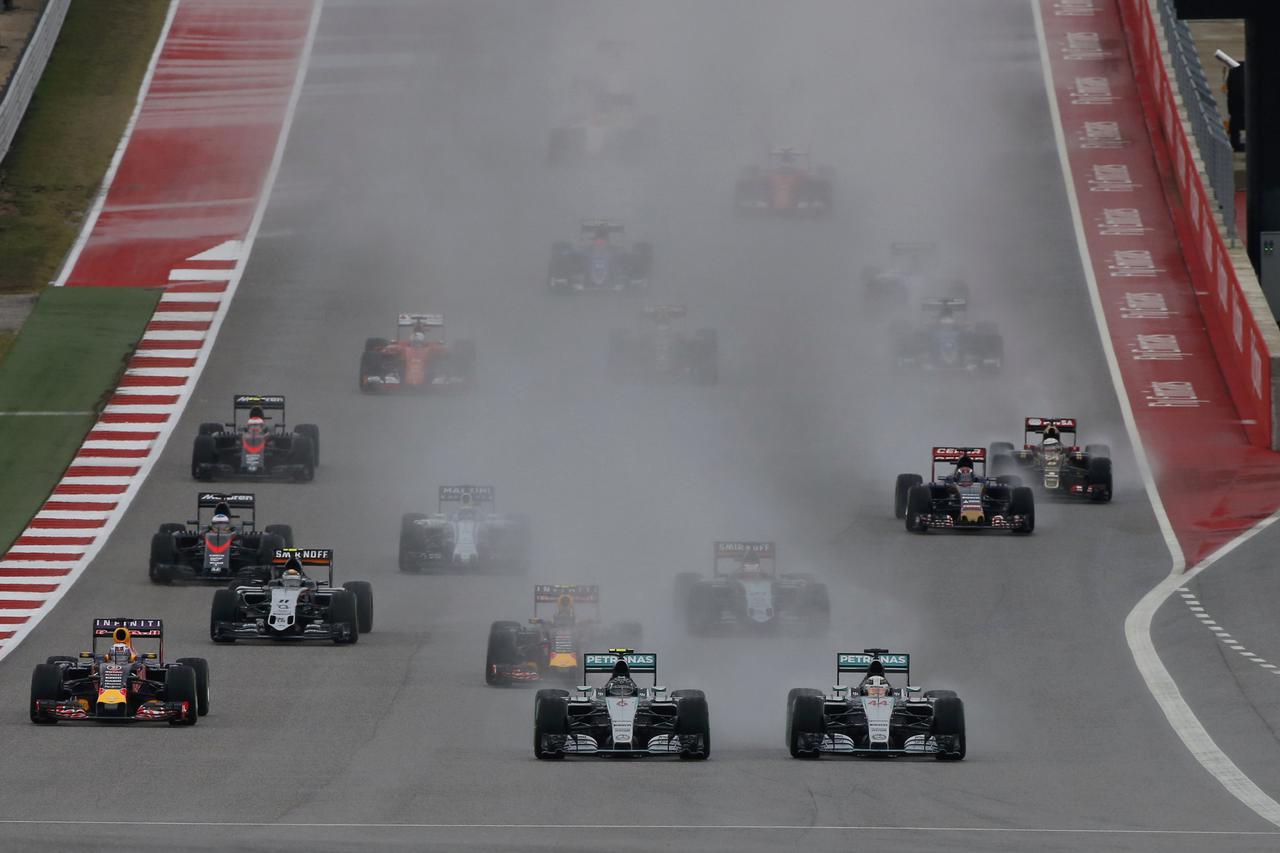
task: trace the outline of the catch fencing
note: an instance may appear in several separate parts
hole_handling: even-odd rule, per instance
[[[36,87],[43,73],[72,0],[48,0],[11,76],[4,88],[0,90],[0,162],[6,156]]]

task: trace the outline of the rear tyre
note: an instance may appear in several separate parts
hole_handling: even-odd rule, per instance
[[[1011,442],[1003,441],[990,443],[988,451],[990,458],[994,459],[999,456],[1004,455],[1013,455],[1015,448]]]
[[[290,449],[289,464],[294,466],[294,480],[301,482],[308,482],[314,479],[316,453],[309,436],[299,433],[295,433],[292,440],[292,445]]]
[[[704,760],[710,757],[711,746],[708,703],[701,691],[677,691],[681,696],[677,697],[677,715],[675,733],[683,737],[700,736],[701,750],[696,747],[684,749],[679,753],[682,760]]]
[[[794,709],[797,698],[801,696],[806,696],[822,698],[822,694],[820,690],[813,688],[792,688],[788,694],[787,701],[786,724],[786,744],[789,750],[793,742],[793,725]]]
[[[300,424],[294,428],[295,434],[305,435],[310,439],[313,452],[313,466],[319,466],[320,462],[320,438],[318,425],[314,424]]]
[[[348,628],[348,633],[344,636],[336,636],[332,641],[336,644],[354,644],[358,641],[360,632],[359,627],[358,602],[356,595],[346,589],[334,591],[330,599],[329,620],[330,624],[345,624]]]
[[[171,726],[188,726],[195,725],[199,717],[199,692],[196,672],[191,666],[179,665],[168,668],[165,677],[165,702],[186,702],[188,711],[183,718],[168,720]]]
[[[540,691],[535,698],[535,712],[533,748],[535,757],[541,760],[562,760],[566,754],[562,750],[545,748],[546,735],[568,735],[568,702],[567,693],[561,694],[556,691]]]
[[[177,549],[173,534],[162,530],[153,535],[151,543],[149,567],[149,575],[152,582],[159,584],[170,584],[172,580],[169,567],[176,564],[178,560]]]
[[[185,525],[178,523],[163,523],[158,527],[158,532],[163,533],[170,533],[179,532],[185,530]]]
[[[485,683],[492,686],[501,686],[509,683],[509,679],[500,674],[498,666],[509,666],[518,662],[517,636],[521,625],[513,621],[495,621],[491,625],[489,634],[485,670]]]
[[[1033,532],[1035,525],[1034,493],[1030,487],[1020,486],[1013,488],[1010,501],[1010,514],[1026,516],[1027,522],[1025,527],[1014,532],[1024,534]]]
[[[899,474],[895,483],[894,512],[895,518],[901,519],[906,517],[908,494],[912,488],[920,485],[924,482],[922,476],[917,474]]]
[[[420,567],[417,561],[412,555],[421,543],[422,535],[416,522],[426,519],[426,515],[418,513],[407,513],[402,516],[399,543],[399,569],[403,572],[420,572]]]
[[[378,337],[365,338],[364,352],[379,352],[391,343],[387,339]]]
[[[368,393],[374,390],[368,381],[370,377],[380,377],[383,373],[382,356],[380,352],[366,351],[361,355],[360,372],[358,381],[361,392]]]
[[[30,695],[30,718],[33,723],[43,725],[52,725],[57,723],[57,718],[43,712],[37,712],[36,707],[37,700],[57,700],[62,698],[63,688],[63,669],[58,665],[46,663],[37,665],[34,669],[32,677]]]
[[[210,706],[209,671],[209,666],[207,660],[202,658],[192,657],[188,658],[178,658],[177,663],[190,667],[195,674],[198,702],[198,714],[202,717],[208,715]]]
[[[55,655],[47,657],[46,664],[55,665],[62,663],[73,665],[78,664],[78,660],[74,657],[68,656]]]
[[[1085,446],[1084,452],[1091,457],[1111,458],[1111,450],[1108,444],[1097,443],[1099,444],[1089,444]]]
[[[923,484],[911,487],[908,492],[905,525],[907,531],[911,532],[926,533],[929,525],[919,520],[919,516],[929,514],[932,509],[932,491],[929,485]]]
[[[204,422],[199,425],[198,434],[202,436],[207,435],[211,436],[219,434],[223,432],[225,428],[222,423],[214,422]]]
[[[963,702],[958,698],[951,696],[938,699],[934,704],[933,711],[932,733],[939,746],[939,751],[935,756],[938,761],[955,761],[962,760],[966,754],[965,723]]]
[[[923,698],[932,698],[936,699],[949,698],[956,698],[958,694],[954,691],[945,689],[936,689],[934,690],[928,690],[923,692]]]
[[[234,589],[220,589],[215,591],[211,608],[210,635],[213,642],[230,644],[235,642],[235,638],[221,635],[218,627],[219,623],[236,622],[237,610],[237,595]]]
[[[1095,502],[1110,502],[1112,495],[1112,468],[1111,459],[1105,456],[1095,457],[1091,456],[1088,461],[1087,480],[1090,490],[1090,499]]]
[[[373,595],[371,583],[362,581],[351,581],[343,584],[343,588],[355,595],[357,604],[356,610],[359,633],[363,634],[371,632],[373,628]]]
[[[820,755],[819,750],[805,747],[802,735],[821,735],[824,730],[824,701],[822,695],[802,694],[795,695],[791,718],[791,728],[788,747],[793,758],[806,759],[816,759]]]
[[[264,533],[276,536],[283,542],[283,548],[294,548],[294,534],[291,525],[283,524],[274,524],[265,526]],[[274,557],[274,550],[272,555]]]
[[[216,447],[213,436],[201,434],[194,439],[192,455],[191,472],[194,479],[201,480],[212,480],[212,474],[204,470],[204,466],[216,465],[217,461]]]

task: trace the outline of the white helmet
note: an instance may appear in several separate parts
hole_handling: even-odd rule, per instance
[[[227,514],[219,512],[214,514],[211,518],[210,525],[213,531],[219,533],[225,533],[230,531],[231,527],[231,519]]]
[[[862,691],[863,695],[874,697],[883,697],[889,694],[890,687],[886,679],[881,676],[870,676],[864,682],[862,686]]]

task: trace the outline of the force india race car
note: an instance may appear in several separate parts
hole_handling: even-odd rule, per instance
[[[654,324],[652,329],[639,332],[619,329],[611,330],[609,337],[608,367],[611,374],[617,379],[657,379],[690,380],[698,384],[714,384],[718,377],[716,332],[712,329],[699,329],[691,335],[673,328],[673,322],[686,316],[686,306],[657,306],[644,309],[644,316]]]
[[[829,625],[830,605],[827,585],[806,574],[779,574],[776,569],[776,554],[774,542],[715,542],[712,578],[706,578],[696,573],[681,573],[676,577],[675,610],[691,634],[699,635],[724,631],[793,630],[811,634],[825,633]]]
[[[204,658],[181,658],[169,664],[163,656],[163,623],[158,619],[95,618],[93,622],[91,650],[80,652],[79,657],[53,656],[35,667],[32,675],[30,717],[34,724],[53,724],[60,721],[167,722],[172,725],[194,725],[200,716],[209,714],[209,666]],[[133,643],[139,639],[157,640],[157,651],[138,653]]]
[[[1034,494],[1017,476],[986,477],[986,449],[979,447],[933,447],[932,452],[931,482],[925,484],[918,474],[899,474],[896,482],[894,502],[895,517],[904,518],[907,531],[923,533],[931,529],[974,530],[1004,530],[1025,534],[1033,532],[1035,521]],[[954,471],[939,478],[936,471],[939,463],[954,466]]]
[[[497,686],[546,680],[567,681],[576,677],[583,649],[605,647],[611,642],[617,645],[634,645],[640,642],[642,631],[640,624],[626,622],[611,626],[601,625],[599,588],[595,585],[535,585],[534,590],[534,616],[526,626],[514,621],[495,621],[490,628],[486,660],[485,679],[487,684]],[[590,616],[579,617],[576,608],[580,605],[592,605],[594,609]],[[549,620],[542,617],[538,610],[554,605],[554,614]]]
[[[411,572],[463,568],[475,571],[500,571],[519,572],[528,569],[531,529],[529,519],[523,515],[497,513],[494,486],[450,485],[439,487],[437,512],[433,514],[407,513],[402,516],[399,546],[400,571]]]
[[[319,462],[319,429],[315,424],[302,424],[289,431],[285,419],[285,397],[278,395],[237,394],[233,399],[233,421],[228,423],[208,422],[201,424],[194,442],[191,469],[193,477],[198,480],[241,478],[260,479],[282,478],[303,481],[311,481]],[[274,417],[267,412],[279,412],[278,422]],[[241,415],[247,415],[242,424]]]
[[[467,339],[446,343],[439,336],[444,323],[444,314],[400,313],[397,320],[397,338],[393,341],[382,338],[367,338],[361,358],[359,382],[360,390],[365,393],[392,392],[414,392],[453,389],[472,385],[475,377],[476,353],[474,341]]]
[[[769,162],[766,167],[750,166],[744,168],[735,185],[735,208],[739,213],[784,214],[826,216],[832,213],[833,173],[828,167],[813,168],[809,152],[803,152],[790,147],[781,147],[769,151]]]
[[[262,531],[257,530],[255,520],[255,495],[246,493],[230,494],[206,492],[198,494],[196,518],[185,523],[162,523],[151,541],[149,573],[152,582],[164,584],[179,580],[192,580],[224,582],[231,578],[260,571],[270,566],[275,550],[293,545],[292,528],[288,525],[269,525]],[[235,510],[245,510],[244,514],[237,514]]]
[[[683,759],[703,760],[710,756],[709,712],[706,698],[701,690],[678,690],[671,693],[656,683],[656,653],[637,653],[630,649],[613,649],[606,653],[588,653],[583,656],[583,683],[573,692],[556,689],[540,689],[535,697],[534,754],[538,759],[561,759],[568,755],[594,755],[616,757],[637,757],[655,755],[677,755]],[[610,678],[602,688],[588,684],[588,675],[609,672]],[[638,687],[632,675],[653,674],[654,684],[650,687]]]
[[[916,687],[896,688],[887,681],[890,673],[903,673],[909,686],[909,654],[891,653],[884,649],[868,649],[861,653],[838,653],[836,684],[828,696],[814,688],[794,688],[787,694],[786,739],[792,757],[814,759],[825,754],[864,756],[932,756],[938,760],[962,760],[966,753],[964,709],[962,702],[951,689],[922,691]],[[857,687],[839,684],[841,674],[863,674]]]
[[[927,320],[918,327],[898,327],[894,329],[895,364],[900,367],[918,367],[928,369],[958,369],[996,372],[1002,368],[1004,351],[1003,339],[994,323],[968,323],[963,320],[967,307],[967,298],[956,296],[924,298],[920,304]]]
[[[581,223],[581,243],[576,247],[566,241],[555,242],[552,247],[548,275],[548,286],[552,292],[560,293],[585,291],[637,291],[648,287],[653,263],[653,246],[647,242],[638,242],[629,250],[611,240],[612,235],[623,233],[624,228],[621,222],[607,220],[586,220]]]
[[[214,643],[231,643],[239,639],[310,640],[330,640],[336,644],[354,644],[361,634],[371,632],[373,623],[373,600],[371,584],[360,581],[347,582],[340,588],[333,587],[333,551],[329,549],[305,549],[287,548],[275,551],[270,579],[240,583],[215,592],[211,611],[210,634]],[[323,582],[308,576],[307,569],[327,570],[327,577]]]
[[[1016,449],[1010,442],[995,442],[990,447],[992,471],[996,473],[1019,472],[1031,478],[1035,486],[1048,493],[1084,498],[1097,502],[1109,502],[1112,496],[1112,468],[1109,445],[1103,444],[1089,444],[1082,448],[1076,444],[1077,421],[1073,418],[1045,418],[1029,417],[1024,419],[1024,441],[1022,449]],[[1040,444],[1034,444],[1031,436],[1040,436]]]

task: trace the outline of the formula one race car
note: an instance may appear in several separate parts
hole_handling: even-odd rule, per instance
[[[185,523],[163,523],[152,537],[149,570],[150,579],[156,583],[170,583],[176,580],[194,580],[224,582],[230,578],[261,572],[269,566],[277,548],[292,547],[293,529],[288,525],[269,525],[262,531],[257,530],[255,520],[255,496],[250,494],[205,493],[198,494],[196,518]],[[235,510],[247,510],[244,514],[236,514]]]
[[[637,291],[649,287],[653,261],[653,246],[647,242],[638,242],[629,250],[611,240],[612,235],[623,233],[624,228],[621,222],[607,220],[584,220],[581,224],[582,241],[576,247],[567,241],[555,242],[552,247],[548,276],[548,286],[552,292],[561,293],[585,291]]]
[[[917,687],[894,688],[888,681],[888,673],[903,673],[909,686],[909,654],[891,653],[884,649],[868,649],[861,653],[838,653],[837,676],[831,695],[814,688],[793,688],[789,693],[787,701],[786,741],[792,757],[815,759],[824,754],[863,756],[932,756],[938,760],[962,760],[966,753],[964,706],[953,690],[921,690]],[[840,684],[841,674],[860,674],[864,676],[856,688]]]
[[[925,298],[921,304],[927,322],[917,327],[896,326],[894,330],[895,364],[900,367],[917,367],[929,369],[959,369],[995,372],[1002,368],[1004,352],[1003,340],[994,323],[968,323],[963,320],[968,303],[966,298],[959,296]]]
[[[709,710],[702,690],[677,690],[668,695],[666,687],[656,685],[656,653],[637,653],[630,649],[613,649],[606,653],[590,653],[583,655],[583,681],[576,691],[540,689],[535,697],[534,753],[538,759],[561,759],[568,755],[593,755],[617,757],[637,757],[655,755],[678,755],[681,759],[703,760],[710,756]],[[640,688],[632,678],[633,674],[652,673],[654,686]],[[610,678],[602,688],[589,685],[588,675],[609,672]]]
[[[534,616],[526,626],[514,621],[495,621],[490,628],[485,669],[485,682],[491,685],[505,685],[555,679],[565,681],[576,677],[583,650],[609,645],[634,645],[640,642],[642,631],[640,624],[627,622],[607,627],[600,622],[599,587],[594,585],[536,585],[534,589]],[[579,605],[594,605],[593,614],[579,618],[575,608]],[[554,615],[548,620],[539,616],[539,609],[554,605]]]
[[[718,377],[716,332],[712,329],[699,329],[691,335],[674,329],[672,323],[686,315],[686,306],[658,306],[645,309],[644,316],[655,324],[652,330],[636,331],[617,329],[610,331],[608,362],[610,373],[617,378],[691,380],[698,384],[714,384]]]
[[[270,577],[264,580],[241,582],[215,592],[211,611],[210,634],[214,643],[231,643],[239,639],[310,640],[330,640],[336,644],[355,644],[361,634],[371,632],[373,624],[373,598],[371,584],[361,581],[346,582],[340,589],[333,586],[333,551],[329,549],[307,549],[286,548],[275,551]],[[308,576],[307,569],[328,570],[324,582]]]
[[[473,571],[498,571],[519,572],[527,569],[531,544],[531,524],[526,515],[496,513],[496,492],[493,486],[456,485],[439,487],[437,512],[433,514],[407,513],[402,516],[399,544],[399,565],[401,571],[410,572],[463,568]]]
[[[445,321],[442,314],[401,313],[397,321],[397,338],[393,341],[382,338],[367,338],[361,358],[359,388],[364,393],[442,390],[469,386],[475,381],[476,353],[474,341],[465,338],[446,344],[438,335]]]
[[[735,185],[735,209],[741,214],[788,214],[818,216],[828,216],[832,213],[833,173],[829,167],[813,168],[810,154],[790,147],[781,147],[769,151],[769,162],[766,167],[750,166],[744,168]]]
[[[865,301],[870,308],[886,309],[906,307],[914,294],[939,290],[949,297],[967,299],[969,294],[968,284],[958,276],[946,279],[939,274],[938,250],[936,244],[929,242],[893,242],[890,247],[890,262],[888,267],[866,266],[862,272]]]
[[[1029,417],[1024,419],[1024,443],[1022,449],[1016,449],[1010,442],[995,442],[990,447],[992,471],[996,473],[1018,472],[1032,477],[1035,485],[1049,493],[1085,498],[1095,502],[1109,502],[1112,496],[1112,465],[1109,446],[1105,444],[1089,444],[1082,448],[1076,444],[1077,421],[1073,418],[1045,418]],[[1033,434],[1042,438],[1039,444],[1032,443]]]
[[[193,725],[209,712],[209,666],[204,658],[181,658],[169,664],[163,656],[163,621],[156,619],[98,618],[93,620],[92,647],[76,656],[52,656],[34,668],[31,685],[30,719],[35,724],[53,724],[60,721],[167,722],[171,725]],[[140,653],[134,649],[134,640],[151,639],[159,641],[157,651]],[[107,647],[99,651],[100,641]]]
[[[606,158],[626,163],[635,162],[656,147],[658,138],[658,121],[655,115],[638,113],[635,108],[635,96],[629,92],[599,91],[593,95],[589,116],[570,118],[566,123],[551,130],[548,152],[548,164],[559,165],[587,159]]]
[[[1032,533],[1035,523],[1034,496],[1030,487],[1022,486],[1020,477],[1003,475],[994,477],[986,477],[986,449],[979,447],[933,447],[932,455],[931,481],[927,484],[919,474],[899,474],[896,482],[894,502],[895,517],[904,518],[907,531],[924,533],[931,529],[974,530],[1004,530],[1025,534]],[[937,477],[937,463],[954,466],[954,472]]]
[[[233,397],[233,422],[203,422],[194,441],[191,466],[192,476],[198,480],[241,478],[258,479],[284,478],[299,481],[311,481],[319,462],[319,428],[313,424],[300,424],[291,431],[286,426],[284,396],[240,394]],[[279,412],[277,418],[267,412]],[[242,424],[241,415],[247,415]]]
[[[689,632],[698,635],[725,631],[790,630],[812,634],[825,633],[829,625],[830,605],[827,585],[806,574],[781,574],[777,573],[774,542],[716,542],[714,548],[713,576],[707,579],[696,573],[677,574],[675,589],[675,611]]]

